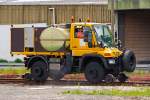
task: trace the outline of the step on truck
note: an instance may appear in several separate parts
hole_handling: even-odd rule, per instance
[[[30,27],[18,28],[12,26],[11,31],[11,55],[24,55],[24,61],[25,67],[31,71],[29,75],[32,80],[39,82],[47,80],[49,76],[52,80],[59,80],[63,78],[65,74],[78,73],[84,73],[86,80],[92,83],[97,83],[105,81],[112,81],[112,78],[109,77],[113,76],[121,82],[125,82],[127,78],[124,72],[134,72],[136,65],[136,58],[132,50],[119,50],[116,46],[114,42],[112,34],[107,24],[87,22],[74,22],[72,23],[54,25],[49,27]]]

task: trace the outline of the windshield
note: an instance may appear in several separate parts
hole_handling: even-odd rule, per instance
[[[105,45],[103,46],[112,47],[113,40],[111,32],[108,26],[102,25],[96,24],[98,25],[94,25],[94,29],[96,33],[96,38],[99,44],[100,42],[101,44],[101,42]]]

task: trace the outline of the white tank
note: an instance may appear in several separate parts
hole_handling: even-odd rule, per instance
[[[41,46],[48,51],[57,51],[66,49],[69,45],[69,30],[67,29],[52,27],[50,27],[46,29],[41,33],[40,40]]]

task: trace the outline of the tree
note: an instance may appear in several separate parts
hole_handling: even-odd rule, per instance
[[[17,58],[17,60],[16,58],[14,62],[17,63],[23,63],[23,61],[21,59]]]
[[[0,63],[8,63],[8,61],[4,59],[1,59],[0,57]]]

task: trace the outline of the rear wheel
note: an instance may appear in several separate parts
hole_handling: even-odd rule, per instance
[[[105,75],[105,70],[102,65],[101,65],[97,62],[89,62],[91,63],[87,64],[85,71],[85,76],[88,81],[92,83],[98,83],[102,81],[104,79]]]
[[[34,63],[33,64],[31,68],[31,71],[32,79],[36,81],[46,81],[48,77],[48,68],[46,63],[41,61],[38,61]]]

